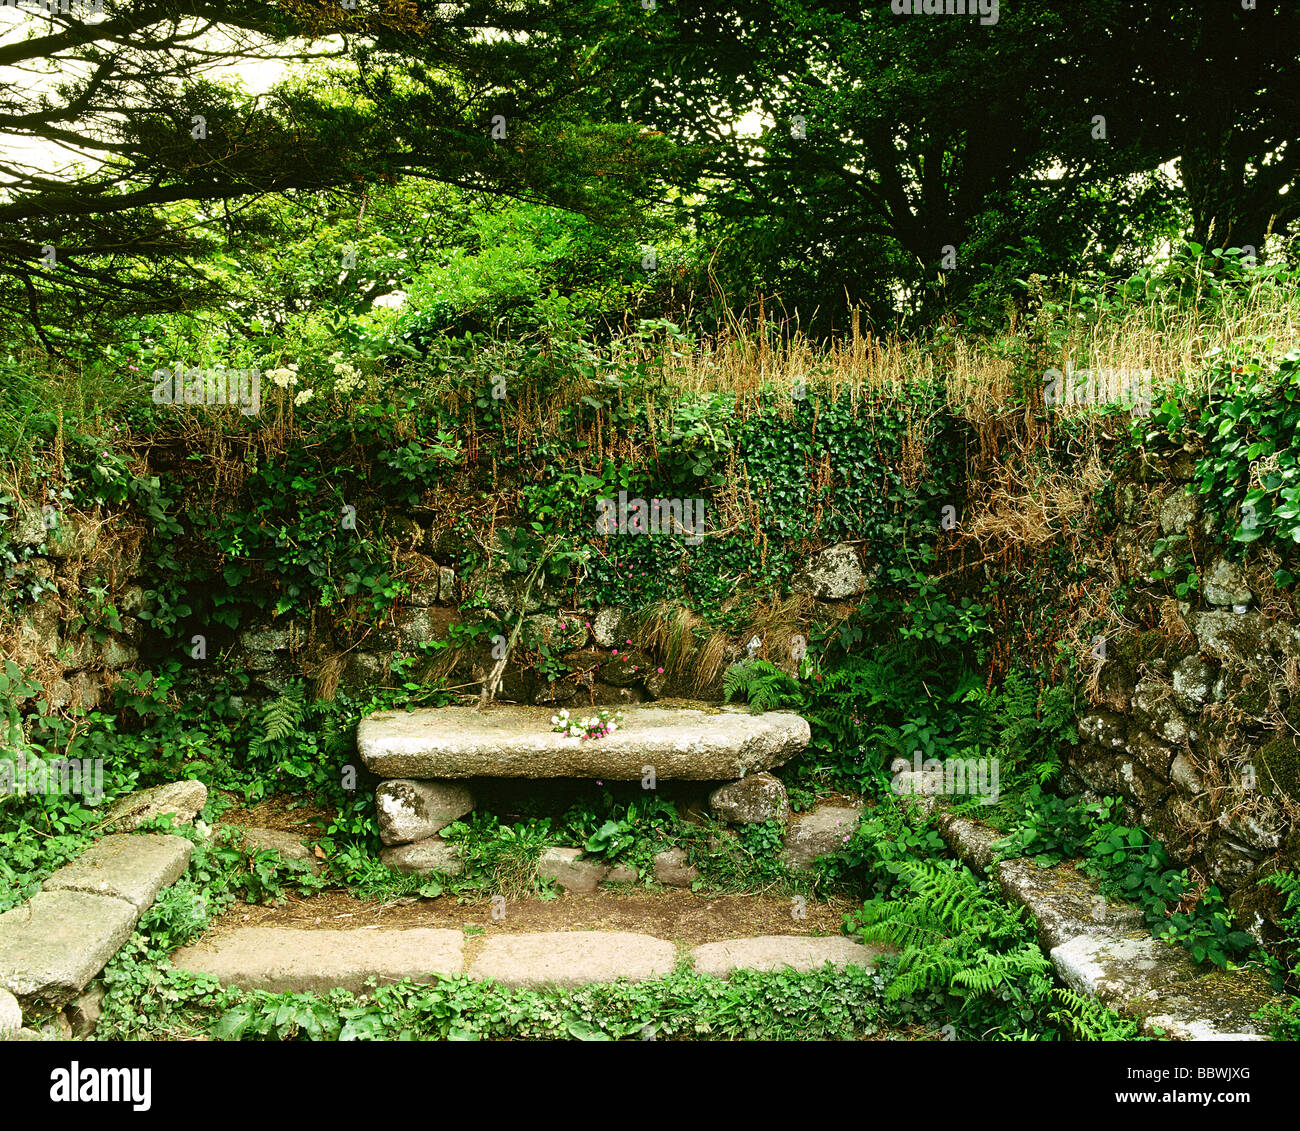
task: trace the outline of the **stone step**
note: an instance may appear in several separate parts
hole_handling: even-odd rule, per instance
[[[132,903],[116,897],[69,890],[39,891],[31,900],[0,915],[0,983],[24,1005],[35,1003],[52,1006],[63,1006],[80,992],[130,937],[139,913]]]
[[[77,858],[48,877],[42,885],[45,891],[74,891],[115,897],[130,903],[139,913],[151,906],[161,889],[173,882],[186,871],[192,851],[192,843],[183,837],[167,834],[136,834],[109,834],[99,839]]]
[[[173,968],[197,974],[208,974],[238,988],[276,992],[326,991],[337,986],[360,993],[369,977],[388,984],[405,978],[424,983],[464,972],[473,978],[492,979],[508,988],[568,987],[621,980],[636,981],[667,976],[677,967],[678,949],[672,942],[641,933],[625,931],[569,931],[468,936],[457,930],[421,928],[360,928],[341,930],[245,927],[178,951],[172,957]],[[723,977],[738,969],[769,971],[787,966],[804,973],[826,965],[871,967],[884,949],[864,946],[844,937],[762,936],[705,944],[688,953],[698,972]]]
[[[734,780],[781,764],[801,751],[810,739],[809,723],[795,713],[781,712],[754,714],[740,707],[719,707],[685,701],[661,701],[653,705],[631,705],[620,708],[624,719],[618,730],[599,739],[576,739],[552,730],[551,708],[497,704],[480,713],[467,706],[378,712],[360,721],[357,744],[366,767],[381,777],[424,779],[484,777],[554,778],[577,777],[641,780],[650,766],[657,780]]]

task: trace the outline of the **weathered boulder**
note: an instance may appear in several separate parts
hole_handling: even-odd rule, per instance
[[[298,621],[289,621],[282,625],[262,625],[251,627],[240,632],[239,641],[244,649],[254,652],[294,651],[305,645],[307,634],[307,625]]]
[[[625,638],[620,638],[619,629],[627,612],[622,606],[606,606],[598,609],[590,624],[592,635],[598,645],[606,648],[613,647],[623,642]]]
[[[463,786],[439,781],[409,780],[390,780],[380,784],[376,791],[376,802],[381,840],[388,846],[410,843],[428,838],[473,809],[473,801],[468,789]]]
[[[837,543],[815,554],[791,579],[791,588],[794,592],[825,600],[839,600],[859,595],[867,584],[868,575],[861,567],[856,548],[850,543]]]
[[[733,824],[762,823],[769,820],[786,820],[789,814],[787,791],[780,779],[769,773],[759,773],[721,787],[709,796],[709,805],[716,817]]]
[[[609,867],[597,860],[582,859],[583,852],[580,848],[550,847],[544,850],[538,861],[537,872],[539,878],[551,880],[567,891],[587,893],[594,892],[609,873]]]
[[[699,870],[688,862],[687,852],[680,848],[673,848],[658,853],[654,859],[653,869],[655,881],[666,886],[689,887],[700,877]]]
[[[436,835],[416,842],[384,848],[380,853],[381,862],[398,872],[410,874],[430,874],[435,873],[453,876],[462,874],[464,866],[454,845]]]
[[[1185,534],[1190,526],[1194,523],[1200,512],[1199,500],[1181,487],[1177,487],[1161,503],[1159,511],[1159,525],[1161,533],[1167,536]]]
[[[357,745],[366,767],[383,778],[461,778],[477,776],[538,778],[577,777],[641,780],[650,766],[659,779],[715,780],[741,777],[785,762],[805,747],[810,737],[808,722],[791,712],[755,714],[740,708],[660,703],[651,706],[631,705],[623,708],[624,720],[617,731],[597,740],[573,738],[554,731],[546,708],[497,704],[482,712],[460,707],[378,712],[360,721]]]
[[[816,809],[792,822],[787,830],[782,858],[786,866],[792,870],[810,870],[817,858],[842,848],[860,822],[861,810],[832,806],[818,806]]]
[[[22,1012],[17,1000],[8,990],[0,988],[0,1041],[22,1029],[23,1019]]]
[[[1253,595],[1248,587],[1243,568],[1238,564],[1219,557],[1211,562],[1202,581],[1201,592],[1204,599],[1209,605],[1222,606],[1247,605],[1252,601]]]
[[[245,850],[250,852],[270,851],[275,853],[287,862],[305,869],[314,874],[320,874],[324,864],[314,855],[301,834],[263,827],[249,827],[241,830],[242,840]]]
[[[146,822],[170,814],[174,825],[190,824],[207,802],[207,787],[201,782],[193,779],[175,782],[137,791],[112,803],[105,813],[105,823],[116,828],[120,832],[130,832]]]
[[[64,1011],[71,1029],[71,1034],[74,1039],[84,1039],[93,1033],[102,1014],[107,991],[103,984],[97,982],[75,998]]]

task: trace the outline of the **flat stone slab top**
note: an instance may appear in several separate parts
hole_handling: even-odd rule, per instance
[[[808,722],[789,711],[752,714],[746,708],[712,706],[684,701],[661,701],[653,705],[631,705],[620,708],[624,719],[617,731],[599,739],[572,738],[552,730],[550,707],[494,705],[479,713],[467,706],[378,712],[360,721],[357,744],[365,766],[380,777],[425,779],[483,777],[545,778],[576,777],[640,780],[652,766],[655,777],[670,780],[734,780],[781,764],[801,751],[811,738]]]
[[[0,986],[4,986],[24,1005],[37,1002],[61,1007],[78,994],[95,976],[129,938],[139,915],[134,904],[116,897],[61,890],[38,892],[31,900],[0,915]]]
[[[881,955],[889,952],[888,948],[868,946],[842,936],[815,937],[770,935],[707,943],[690,951],[696,972],[724,978],[734,969],[765,971],[789,968],[801,973],[813,972],[830,963],[839,968],[850,966],[873,968]]]
[[[487,939],[469,971],[472,977],[490,978],[510,988],[549,986],[563,988],[622,979],[635,981],[664,976],[673,971],[677,950],[671,942],[632,932],[574,931],[527,934],[503,934]]]
[[[172,967],[196,974],[210,974],[227,984],[244,989],[277,992],[304,992],[341,987],[356,993],[364,992],[366,980],[374,976],[380,984],[409,979],[427,984],[438,976],[462,973],[464,935],[458,930],[432,928],[323,930],[249,927],[237,929],[204,943],[180,949],[172,957]]]
[[[167,834],[113,834],[101,838],[76,859],[53,873],[42,885],[45,891],[74,891],[115,897],[131,904],[139,913],[152,904],[161,888],[173,882],[186,871],[192,851],[192,843],[183,837]]]

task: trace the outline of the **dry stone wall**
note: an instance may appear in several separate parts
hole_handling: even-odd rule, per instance
[[[1127,802],[1129,822],[1153,829],[1175,860],[1222,889],[1245,924],[1258,930],[1277,908],[1276,892],[1258,881],[1279,865],[1294,869],[1300,861],[1300,835],[1295,822],[1300,786],[1300,627],[1266,567],[1245,569],[1226,555],[1214,520],[1187,489],[1191,479],[1191,459],[1182,457],[1166,468],[1147,466],[1116,487],[1117,523],[1109,565],[1123,606],[1115,623],[1091,640],[1095,682],[1079,720],[1080,745],[1069,754],[1065,788],[1087,796],[1118,795]]]

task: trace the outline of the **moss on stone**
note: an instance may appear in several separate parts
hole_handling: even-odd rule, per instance
[[[1260,783],[1266,792],[1272,794],[1280,793],[1291,798],[1300,798],[1300,746],[1292,734],[1283,734],[1259,749],[1257,760],[1261,766]]]

